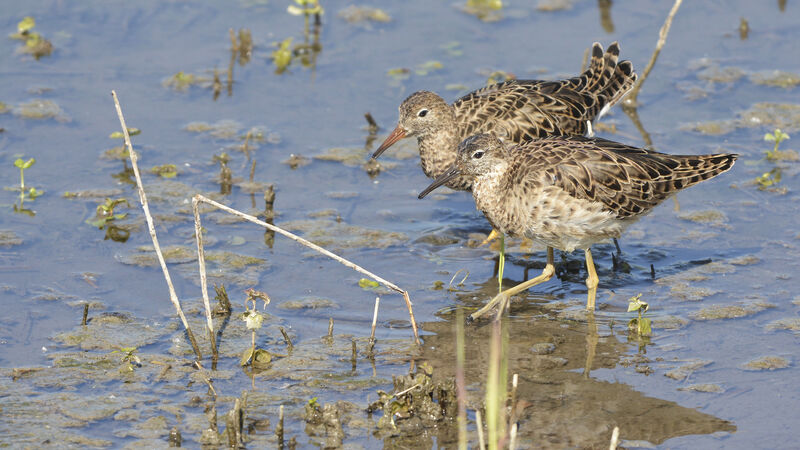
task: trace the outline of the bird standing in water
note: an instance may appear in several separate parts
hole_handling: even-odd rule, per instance
[[[559,81],[515,80],[494,84],[467,94],[449,105],[437,94],[427,91],[416,92],[403,101],[399,108],[399,119],[396,127],[374,153],[372,157],[377,158],[394,143],[405,137],[417,137],[423,172],[430,178],[436,178],[446,171],[456,160],[458,144],[472,134],[490,132],[507,141],[521,143],[542,137],[556,135],[584,135],[591,130],[591,124],[629,92],[637,78],[630,61],[619,61],[619,43],[613,42],[604,53],[600,43],[593,43],[591,61],[587,70],[579,76]],[[448,181],[446,186],[458,190],[471,190],[471,178],[462,175]],[[504,243],[501,239],[501,257],[499,263],[503,267]],[[484,244],[497,236],[494,228]]]
[[[459,146],[455,163],[420,194],[419,198],[455,179],[470,179],[476,206],[496,230],[513,237],[525,237],[547,245],[547,264],[540,275],[500,293],[483,308],[471,315],[472,320],[478,318],[499,303],[504,303],[513,295],[552,278],[555,272],[553,248],[570,252],[576,249],[584,249],[588,274],[586,284],[588,289],[587,310],[594,310],[598,279],[590,249],[592,244],[608,239],[619,237],[626,227],[650,211],[670,195],[729,170],[739,155],[732,154],[692,155],[671,155],[629,146],[603,139],[574,136],[536,139],[520,145],[506,145],[495,136],[488,134],[478,134],[463,141]]]

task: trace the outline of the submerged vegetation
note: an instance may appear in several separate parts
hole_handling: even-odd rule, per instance
[[[27,16],[20,21],[17,26],[17,32],[11,35],[11,38],[23,41],[24,45],[20,50],[25,53],[31,54],[37,60],[44,56],[49,56],[54,50],[52,43],[37,32],[33,30],[36,23],[33,17]]]

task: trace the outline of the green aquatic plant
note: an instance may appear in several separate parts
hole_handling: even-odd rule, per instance
[[[126,365],[125,369],[132,372],[136,367],[141,367],[141,359],[135,354],[138,352],[138,348],[134,347],[119,347],[118,349],[111,352],[112,355],[117,353],[122,354],[121,362]]]
[[[163,164],[165,165],[156,166],[151,169],[151,173],[158,175],[163,178],[173,178],[177,176],[178,172],[175,164]]]
[[[20,200],[22,203],[26,199],[34,200],[36,198],[44,194],[44,192],[33,187],[30,187],[26,192],[24,176],[24,171],[34,165],[36,161],[35,158],[31,158],[26,161],[20,158],[17,158],[14,163],[15,167],[20,168]]]
[[[90,218],[85,222],[102,230],[109,222],[126,218],[128,213],[115,213],[115,208],[119,205],[124,203],[127,207],[131,207],[127,199],[121,198],[116,199],[106,198],[104,202],[96,207],[96,214],[94,218]]]
[[[290,5],[287,7],[287,11],[289,14],[298,16],[303,15],[306,17],[313,15],[320,15],[324,14],[324,11],[318,0],[294,0],[295,5]]]
[[[291,46],[293,38],[290,37],[278,43],[276,43],[277,49],[272,52],[271,55],[273,62],[276,68],[276,74],[281,74],[286,70],[291,63],[292,59],[292,53]]]
[[[374,289],[379,287],[381,285],[377,282],[369,279],[363,278],[361,278],[358,283],[359,287],[366,290]]]
[[[778,128],[776,128],[773,133],[766,133],[763,139],[767,142],[774,142],[773,149],[766,152],[766,158],[769,160],[777,160],[782,159],[782,153],[779,149],[779,146],[782,141],[790,139],[790,136],[782,131]]]
[[[35,18],[28,16],[20,21],[17,26],[17,33],[11,34],[10,38],[25,41],[25,46],[21,51],[32,54],[37,60],[43,56],[47,56],[51,54],[53,50],[52,43],[33,30],[35,26]]]
[[[644,313],[649,309],[649,304],[641,299],[642,293],[630,298],[627,311],[630,312],[636,311],[639,317],[631,319],[628,323],[628,329],[632,331],[636,331],[637,335],[642,336],[649,336],[651,333],[651,318],[644,317]]]
[[[503,8],[503,4],[502,0],[467,0],[465,5],[461,9],[467,13],[475,16],[482,21],[487,22],[495,22],[503,18],[499,11]]]
[[[115,139],[124,139],[124,133],[120,131],[113,131],[109,136],[110,138]],[[129,127],[128,130],[129,136],[134,136],[140,134],[141,134],[141,130],[137,128]]]
[[[265,316],[257,311],[257,300],[262,300],[264,309],[271,301],[270,297],[264,292],[255,290],[251,288],[245,291],[247,298],[245,302],[246,311],[241,315],[241,319],[245,322],[247,329],[251,331],[252,338],[251,343],[251,347],[245,350],[240,359],[240,365],[245,366],[249,365],[255,369],[260,369],[264,368],[271,362],[273,354],[266,350],[257,348],[255,343],[257,330],[261,328]]]
[[[779,167],[775,167],[769,171],[764,173],[756,178],[755,181],[758,186],[759,190],[765,190],[773,187],[778,184],[781,180],[782,171]]]

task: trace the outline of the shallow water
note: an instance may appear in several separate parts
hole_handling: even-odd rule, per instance
[[[360,165],[367,158],[364,112],[371,112],[381,127],[378,141],[394,126],[399,102],[414,90],[429,88],[452,100],[465,92],[447,85],[482,86],[491,70],[503,70],[524,78],[553,78],[577,74],[585,47],[620,40],[623,55],[642,73],[670,6],[667,1],[612,5],[613,31],[595,3],[576,3],[566,10],[543,13],[527,2],[506,2],[499,21],[487,24],[461,10],[462,2],[379,2],[392,21],[352,24],[337,15],[348,4],[328,2],[319,35],[320,50],[314,70],[295,63],[279,76],[270,60],[272,42],[304,38],[303,18],[287,15],[284,1],[7,4],[1,25],[8,35],[26,14],[36,17],[36,30],[53,42],[55,52],[38,60],[18,52],[20,41],[0,38],[1,101],[13,109],[0,117],[0,172],[7,188],[18,182],[17,157],[36,157],[24,180],[46,194],[24,205],[36,215],[14,213],[15,192],[2,191],[0,227],[22,240],[0,247],[0,330],[3,404],[2,439],[7,444],[149,445],[164,441],[173,425],[182,431],[185,445],[196,446],[209,423],[204,411],[216,403],[222,428],[233,399],[247,390],[252,444],[273,444],[278,404],[286,405],[286,433],[301,444],[325,442],[302,421],[303,405],[314,396],[321,403],[348,402],[344,444],[354,446],[403,445],[402,438],[373,434],[376,419],[361,412],[379,389],[390,390],[392,376],[407,372],[410,359],[431,361],[441,377],[453,371],[452,309],[480,305],[495,292],[494,250],[466,245],[490,230],[467,194],[442,192],[420,202],[415,195],[429,183],[419,169],[413,141],[394,146],[380,159],[386,170],[372,179]],[[640,95],[639,118],[657,150],[676,153],[736,152],[742,156],[731,172],[678,195],[629,229],[620,241],[625,266],[613,267],[614,244],[598,245],[594,252],[601,280],[594,323],[580,311],[585,295],[581,255],[557,255],[559,277],[516,299],[511,310],[510,368],[520,374],[520,397],[531,404],[520,419],[521,446],[604,446],[616,425],[627,447],[793,447],[800,389],[797,382],[798,292],[797,163],[764,161],[764,134],[778,126],[791,135],[800,131],[798,87],[775,87],[756,82],[778,70],[799,76],[798,6],[790,2],[688,2],[680,8],[665,46]],[[264,209],[261,193],[250,195],[248,157],[232,147],[254,126],[270,139],[254,143],[255,181],[275,184],[275,223],[302,234],[408,290],[424,335],[423,350],[414,349],[401,296],[382,294],[375,368],[363,357],[376,293],[357,286],[361,275],[278,236],[268,248],[261,229],[206,212],[207,252],[232,252],[252,258],[237,265],[209,262],[211,281],[226,283],[235,308],[220,340],[223,357],[211,377],[218,395],[215,403],[196,369],[158,266],[135,264],[150,241],[132,184],[125,183],[123,162],[102,156],[121,142],[108,137],[119,125],[109,93],[116,89],[129,125],[144,131],[134,139],[162,246],[181,246],[189,252],[170,261],[171,277],[206,354],[189,197],[201,192],[249,213]],[[278,354],[286,351],[278,327],[285,326],[295,343],[295,351],[252,379],[237,364],[251,337],[238,318],[248,286],[268,292],[272,300],[258,344]],[[105,232],[85,223],[105,197],[129,199],[121,224],[132,227],[127,243],[104,240]],[[468,373],[471,406],[480,400],[489,327],[468,327]],[[650,303],[655,332],[645,346],[627,340],[627,299],[639,293]],[[507,287],[542,268],[543,247],[523,250],[514,244],[505,273]],[[234,63],[231,94],[224,85],[230,60],[229,29],[250,28],[255,46],[249,63]],[[224,87],[216,101],[207,85],[177,91],[162,84],[178,71],[210,78],[217,67]],[[619,107],[602,121],[618,131],[599,135],[641,146],[646,140]],[[213,156],[227,151],[235,184],[230,195],[221,195]],[[54,102],[56,118],[23,118],[21,105],[37,100]],[[760,191],[750,181],[777,166],[783,169],[778,192]],[[744,364],[764,356],[785,358],[788,368],[746,371]],[[470,276],[454,293],[434,287],[462,269]],[[129,372],[118,349],[136,346],[143,365]],[[175,163],[179,176],[167,181],[149,173],[151,166]],[[424,430],[428,445],[446,444],[454,435]],[[188,132],[190,122],[221,123],[216,131]],[[292,170],[285,162],[293,154],[306,156],[310,163]],[[541,342],[556,346],[547,359],[530,351]],[[351,337],[361,352],[355,371],[350,361]],[[91,303],[89,327],[79,326],[85,301]],[[742,16],[749,22],[749,36],[741,40],[738,29]],[[405,80],[386,75],[395,68],[411,69]],[[335,319],[334,340],[324,341],[330,317]],[[439,69],[415,72],[431,60],[442,63]],[[91,197],[64,198],[64,192],[82,192]],[[307,308],[280,307],[293,300]],[[791,139],[781,149],[797,148]]]

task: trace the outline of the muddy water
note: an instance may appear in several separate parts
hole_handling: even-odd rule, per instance
[[[285,406],[285,435],[303,445],[399,446],[423,437],[422,446],[447,444],[456,436],[450,423],[393,436],[378,427],[379,416],[363,412],[380,390],[391,390],[393,377],[429,360],[436,378],[453,374],[453,309],[477,307],[495,292],[494,249],[472,245],[490,230],[467,194],[444,192],[418,202],[415,194],[429,182],[418,169],[414,142],[404,142],[385,153],[382,173],[372,177],[361,167],[373,145],[362,114],[370,111],[380,125],[379,140],[393,127],[398,103],[415,89],[435,90],[450,99],[483,84],[491,71],[503,70],[524,78],[556,78],[578,72],[583,52],[593,41],[621,43],[623,56],[642,72],[670,4],[646,1],[604,9],[593,3],[544,12],[527,2],[509,2],[487,22],[463,11],[461,2],[377,3],[392,20],[351,22],[340,16],[347,4],[328,2],[317,36],[279,2],[244,1],[236,3],[90,2],[5,5],[2,27],[10,35],[25,15],[36,17],[36,31],[53,43],[54,52],[37,60],[20,51],[21,41],[0,39],[1,100],[9,109],[0,118],[0,172],[6,188],[19,182],[15,158],[37,158],[24,181],[46,193],[14,213],[15,192],[2,193],[0,259],[2,440],[6,444],[120,446],[163,444],[174,426],[188,446],[212,442],[235,398],[246,399],[245,441],[274,446],[279,404]],[[515,300],[511,310],[509,365],[520,377],[519,398],[528,404],[519,418],[522,446],[604,446],[616,425],[627,447],[792,447],[798,414],[798,293],[797,162],[764,160],[764,134],[778,127],[793,136],[800,130],[797,6],[790,2],[696,2],[682,5],[661,56],[639,96],[642,131],[618,108],[611,111],[601,136],[676,153],[738,152],[741,159],[730,173],[682,193],[630,228],[618,254],[611,243],[594,250],[600,276],[599,309],[592,319],[580,312],[585,293],[581,255],[557,255],[558,278]],[[211,282],[226,283],[235,314],[218,320],[221,359],[214,371],[206,357],[202,370],[191,366],[191,349],[168,301],[164,280],[147,247],[150,242],[125,163],[106,152],[120,144],[107,136],[119,128],[109,91],[118,92],[129,125],[144,131],[134,138],[162,244],[168,247],[173,280],[206,354],[189,198],[198,191],[246,212],[262,212],[265,184],[275,185],[274,222],[329,248],[410,291],[423,332],[424,347],[415,349],[401,297],[358,287],[360,275],[286,240],[214,212],[205,212]],[[256,342],[278,356],[260,373],[239,368],[239,357],[252,339],[239,316],[249,286],[268,292],[272,300]],[[468,329],[467,381],[471,408],[479,406],[490,328],[480,324]],[[503,281],[508,287],[541,269],[545,249],[513,244]],[[627,299],[640,293],[651,306],[654,335],[643,341],[625,332]],[[307,67],[298,59],[281,75],[271,62],[272,43],[291,37],[294,45],[309,40]],[[109,233],[87,224],[105,198],[128,198],[132,207],[117,206],[119,230]],[[314,396],[320,405],[336,405],[340,426],[306,424],[304,408]],[[255,47],[248,58],[231,57],[228,29],[250,29]],[[365,355],[375,294],[382,297],[374,364]],[[228,153],[233,185],[229,194],[220,194],[218,154]],[[770,190],[760,190],[751,181],[777,167],[782,179]],[[178,176],[167,180],[149,172],[151,167],[175,163]],[[200,81],[181,90],[167,83],[179,71]],[[458,270],[470,272],[462,286],[445,289]],[[283,326],[295,344],[290,354],[278,328]],[[90,304],[88,326],[79,325],[85,303]],[[214,69],[219,70],[220,93],[214,100]],[[353,339],[358,349],[355,369],[350,359]],[[741,17],[749,23],[746,39],[740,33]],[[330,317],[335,319],[333,338],[326,338]],[[241,147],[249,131],[248,156]],[[780,149],[797,148],[790,138]],[[469,438],[476,437],[472,413]]]

